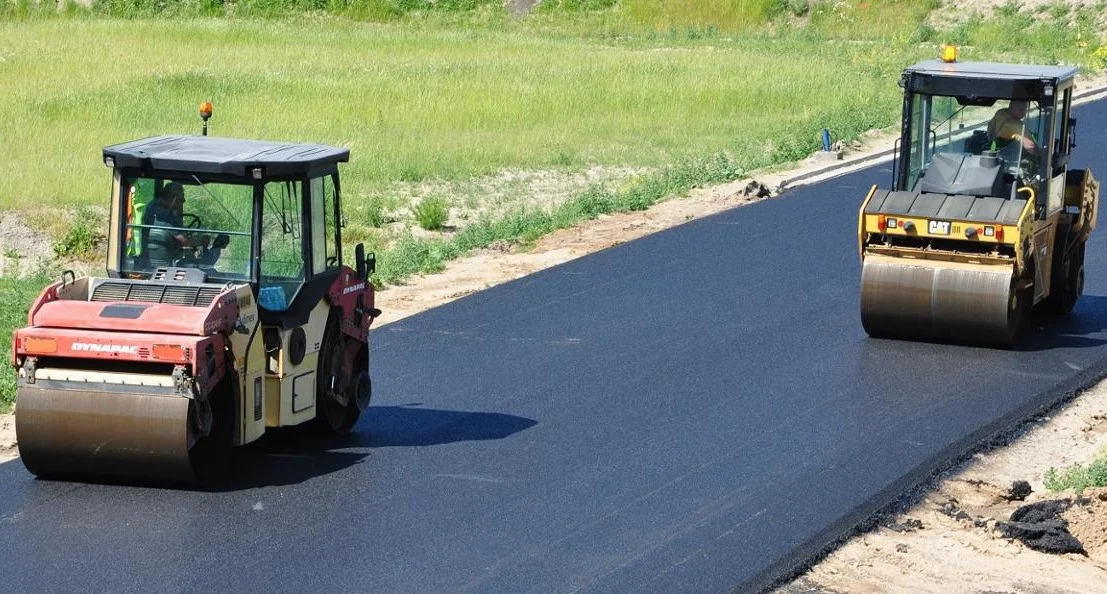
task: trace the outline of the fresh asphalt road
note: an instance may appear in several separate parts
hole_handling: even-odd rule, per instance
[[[377,330],[373,342],[374,403],[348,440],[309,443],[281,433],[245,451],[240,478],[219,493],[34,480],[17,461],[0,466],[0,589],[8,591],[344,591],[409,592],[719,591],[757,589],[789,572],[949,460],[1107,370],[1107,230],[1096,233],[1087,252],[1087,294],[1069,320],[1039,320],[1024,349],[1016,352],[868,339],[859,324],[856,211],[870,184],[889,180],[889,167],[882,166],[690,223],[523,278]],[[1078,109],[1081,143],[1074,160],[1107,178],[1107,102]]]

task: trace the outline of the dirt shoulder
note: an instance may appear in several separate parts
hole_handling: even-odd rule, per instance
[[[18,456],[15,431],[14,414],[0,414],[0,463]]]
[[[1102,382],[1053,414],[1032,424],[1008,446],[978,454],[969,461],[939,477],[919,503],[887,520],[874,530],[855,536],[777,594],[818,592],[1107,592],[1107,489],[1087,490],[1081,499],[1071,492],[1047,493],[1043,479],[1049,468],[1085,463],[1107,447],[1107,382]],[[1061,515],[1072,535],[1082,543],[1086,553],[1055,554],[1036,551],[1019,541],[1006,538],[997,529],[997,523],[1006,522],[1018,507],[1037,502],[1069,498],[1077,502]],[[1015,481],[1028,481],[1031,491],[1023,501],[1011,489]]]

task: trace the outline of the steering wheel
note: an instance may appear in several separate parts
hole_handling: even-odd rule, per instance
[[[1026,180],[1030,180],[1034,178],[1039,174],[1040,162],[1036,156],[1028,154],[1024,151],[1021,156],[1019,166],[1020,176]]]
[[[182,222],[185,227],[198,229],[203,227],[203,223],[200,217],[194,214],[181,214]]]

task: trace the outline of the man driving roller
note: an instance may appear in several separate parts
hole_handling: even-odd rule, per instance
[[[146,211],[146,224],[154,226],[149,232],[148,252],[151,264],[158,266],[169,266],[182,257],[183,248],[207,247],[210,240],[206,235],[194,236],[179,230],[183,227],[184,188],[180,183],[170,182],[163,187]]]
[[[988,138],[997,144],[1001,148],[1015,141],[1020,142],[1024,150],[1032,154],[1037,154],[1038,150],[1037,144],[1032,136],[1024,130],[1025,126],[1023,121],[1027,112],[1027,102],[1023,100],[1011,100],[1008,107],[998,110],[989,123],[987,130]]]

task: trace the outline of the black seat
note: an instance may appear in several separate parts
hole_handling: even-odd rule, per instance
[[[965,142],[965,152],[977,155],[981,154],[985,149],[989,147],[990,142],[986,131],[982,130],[975,130],[972,134]]]

